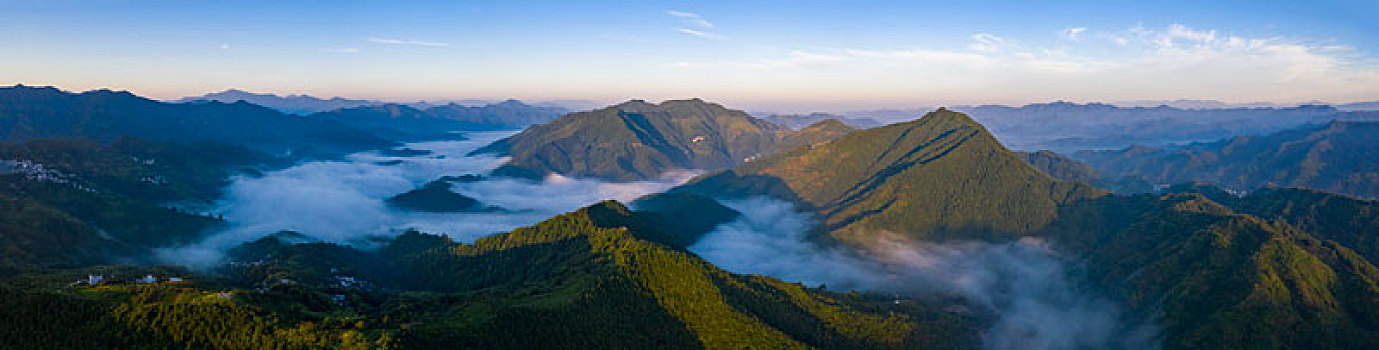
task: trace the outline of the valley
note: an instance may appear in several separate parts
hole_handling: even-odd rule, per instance
[[[154,133],[102,141],[85,132],[16,139],[0,148],[6,167],[0,178],[0,294],[0,320],[28,325],[0,331],[6,343],[66,347],[356,348],[743,348],[950,348],[954,349],[1235,348],[1261,344],[1313,348],[1372,348],[1379,332],[1375,230],[1379,203],[1350,195],[1224,180],[1265,176],[1232,155],[1239,151],[1304,185],[1367,176],[1370,123],[1349,121],[1153,151],[1017,152],[967,114],[940,107],[908,121],[861,129],[830,118],[800,127],[780,126],[710,102],[696,99],[655,103],[632,101],[588,112],[567,114],[522,130],[491,130],[398,105],[359,107],[291,117],[339,125],[342,134],[371,135],[331,146],[336,152],[286,153]],[[1179,177],[1143,179],[1152,167],[1215,168],[1213,175],[1162,169]],[[92,337],[70,339],[47,328],[74,320]],[[173,109],[149,100],[147,109]]]

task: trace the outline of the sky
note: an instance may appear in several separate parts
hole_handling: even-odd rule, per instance
[[[698,97],[743,109],[821,111],[991,103],[1016,104],[1062,100],[1075,102],[1186,99],[1211,99],[1234,103],[1325,101],[1339,103],[1379,99],[1379,1],[943,1],[384,1],[0,0],[0,84],[51,85],[75,91],[103,88],[131,91],[150,98],[171,99],[233,88],[261,92],[401,101],[517,98],[527,100],[577,99],[607,102]]]

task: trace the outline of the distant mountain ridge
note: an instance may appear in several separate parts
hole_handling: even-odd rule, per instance
[[[293,95],[281,96],[269,93],[254,93],[236,89],[221,91],[200,96],[186,97],[171,101],[175,103],[193,103],[215,101],[226,103],[233,103],[241,100],[288,113],[303,115],[337,110],[386,105],[401,105],[458,120],[488,125],[521,126],[543,122],[550,119],[549,114],[557,115],[568,113],[572,108],[565,105],[576,106],[575,110],[589,105],[589,101],[568,100],[548,101],[529,104],[514,99],[502,100],[462,100],[435,102],[421,101],[405,103],[335,97],[325,99],[307,95]]]
[[[335,97],[324,99],[306,95],[292,95],[282,96],[266,93],[253,93],[236,89],[229,89],[224,91],[211,93],[202,96],[186,97],[171,102],[178,103],[187,103],[216,101],[224,103],[233,103],[237,101],[243,101],[289,113],[302,115],[344,108],[349,108],[381,104],[377,101]]]
[[[16,86],[0,88],[0,141],[17,142],[40,138],[89,138],[106,143],[126,135],[155,140],[186,141],[206,141],[240,146],[275,155],[313,153],[328,155],[337,155],[372,149],[391,147],[394,143],[337,122],[293,115],[245,102],[228,103],[214,102],[183,104],[163,103],[124,92],[102,90],[72,93],[49,87]]]
[[[1333,120],[1379,120],[1379,112],[1365,111],[1343,111],[1331,106],[1311,105],[1283,108],[1180,109],[1166,106],[1125,108],[1099,103],[1078,104],[1061,102],[1034,104],[1017,107],[991,105],[953,108],[968,114],[991,129],[1004,143],[1017,150],[1035,150],[1046,149],[1064,153],[1087,149],[1118,149],[1137,144],[1154,147],[1214,140],[1236,136],[1269,133],[1308,124],[1324,123]]]
[[[853,118],[834,114],[822,113],[811,113],[809,114],[773,114],[762,119],[772,123],[785,126],[796,130],[830,119],[837,120],[844,124],[857,129],[865,129],[885,125],[882,122],[868,118]]]
[[[1311,125],[1260,136],[1241,136],[1225,140],[1193,144],[1177,148],[1132,147],[1114,151],[1087,151],[1075,153],[1073,157],[1092,166],[1106,177],[1139,178],[1154,184],[1170,184],[1194,181],[1202,181],[1238,191],[1250,191],[1269,185],[1288,187],[1304,187],[1370,198],[1379,198],[1379,136],[1379,122],[1334,121],[1321,125]]]

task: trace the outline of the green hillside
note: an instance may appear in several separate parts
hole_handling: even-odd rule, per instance
[[[1238,212],[1272,220],[1280,220],[1323,239],[1333,240],[1359,253],[1369,261],[1379,261],[1379,202],[1308,189],[1284,188],[1264,188],[1239,198],[1215,187],[1198,183],[1172,186],[1167,191],[1199,193]]]
[[[1249,191],[1270,185],[1285,187],[1302,187],[1368,198],[1379,198],[1379,144],[1379,122],[1334,121],[1324,125],[1311,125],[1260,136],[1242,136],[1216,142],[1195,144],[1179,148],[1159,149],[1135,147],[1117,151],[1087,151],[1075,153],[1074,157],[1092,166],[1108,178],[1139,178],[1155,184],[1173,184],[1192,181],[1202,181],[1237,191]]]
[[[851,133],[829,143],[794,150],[751,162],[723,172],[703,176],[671,191],[700,193],[720,197],[767,195],[795,202],[805,208],[817,211],[824,220],[824,230],[834,238],[864,246],[886,233],[928,240],[987,237],[1006,237],[1032,233],[1054,219],[1059,204],[1099,195],[1101,191],[1084,184],[1055,181],[1000,145],[982,126],[961,113],[940,109],[917,120]]]
[[[467,245],[415,232],[404,234],[373,253],[325,243],[289,244],[272,237],[238,248],[232,255],[239,263],[225,266],[226,279],[202,278],[195,282],[162,282],[144,285],[113,281],[97,287],[38,287],[82,275],[78,270],[7,279],[7,286],[0,320],[25,322],[25,326],[0,331],[2,343],[27,347],[61,337],[59,322],[80,319],[86,337],[55,344],[104,347],[135,343],[172,347],[289,348],[339,347],[474,348],[977,348],[981,316],[939,311],[955,301],[897,299],[891,296],[834,293],[764,277],[729,274],[685,251],[659,243],[667,237],[645,220],[646,216],[614,202],[605,202]],[[147,272],[122,271],[118,274],[137,276]],[[216,322],[206,321],[215,314],[224,315]]]
[[[849,127],[830,124],[814,128],[807,137],[785,140],[799,133],[752,117],[741,111],[733,110],[697,99],[667,101],[657,104],[636,100],[597,110],[568,114],[549,123],[532,126],[523,132],[480,149],[474,153],[497,153],[511,156],[511,161],[494,172],[498,175],[525,177],[540,177],[553,172],[574,177],[591,177],[619,181],[654,179],[670,169],[722,169],[762,156],[790,145],[799,146],[844,134]]]
[[[1138,315],[1159,322],[1166,349],[1286,349],[1290,348],[1329,349],[1375,348],[1379,341],[1379,269],[1354,251],[1332,240],[1320,238],[1285,223],[1237,213],[1198,194],[1171,194],[1165,195],[1109,196],[1064,207],[1059,219],[1044,231],[1082,261],[1091,283],[1111,293]]]
[[[10,267],[32,268],[36,267],[67,268],[120,260],[131,262],[147,261],[149,249],[190,243],[199,240],[207,231],[223,224],[217,217],[168,206],[169,202],[185,203],[193,207],[204,206],[219,196],[231,175],[285,164],[284,160],[236,147],[204,143],[173,143],[121,137],[108,145],[84,139],[40,139],[18,144],[0,144],[0,252],[0,270]]]

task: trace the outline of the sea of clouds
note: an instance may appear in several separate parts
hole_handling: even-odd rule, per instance
[[[433,213],[401,211],[387,206],[384,199],[419,187],[442,176],[485,174],[505,162],[506,158],[489,155],[465,156],[468,152],[513,134],[513,131],[468,133],[468,140],[407,143],[406,148],[431,151],[431,154],[411,157],[391,156],[378,152],[367,152],[350,155],[343,160],[310,162],[256,176],[241,176],[234,179],[212,212],[223,214],[230,227],[213,233],[199,244],[158,251],[159,258],[164,261],[192,266],[209,266],[219,261],[227,249],[284,230],[298,231],[318,240],[367,247],[371,238],[393,236],[412,229],[435,234],[443,234],[462,242],[532,224],[549,217],[608,199],[626,202],[646,194],[660,192],[683,182],[697,174],[692,172],[672,172],[658,180],[621,183],[613,183],[590,179],[574,179],[553,174],[541,181],[506,178],[491,178],[476,182],[454,184],[453,191],[509,210],[501,213]]]
[[[992,349],[1153,348],[1154,326],[1127,325],[1117,305],[1081,289],[1068,278],[1069,266],[1049,242],[1031,238],[1005,243],[965,242],[939,244],[904,240],[901,235],[883,235],[867,252],[820,246],[804,236],[817,222],[787,202],[765,198],[722,201],[744,215],[720,226],[688,249],[720,267],[733,272],[766,275],[793,282],[827,286],[832,290],[865,290],[911,295],[940,294],[957,295],[998,316],[993,325],[983,333],[985,347]],[[394,236],[410,229],[447,236],[462,242],[523,226],[606,199],[628,202],[643,195],[665,191],[694,177],[695,172],[673,172],[658,180],[616,183],[551,175],[541,181],[503,178],[456,184],[451,190],[509,211],[477,213],[426,213],[402,211],[389,207],[383,200],[446,175],[486,174],[507,160],[493,155],[465,156],[469,152],[513,133],[509,132],[468,133],[469,140],[413,143],[404,147],[432,154],[406,157],[367,152],[350,155],[345,160],[310,162],[256,176],[236,177],[212,212],[222,213],[229,225],[198,244],[158,251],[161,260],[196,267],[207,267],[219,263],[228,249],[285,230],[293,230],[319,240],[369,248],[373,238]]]

